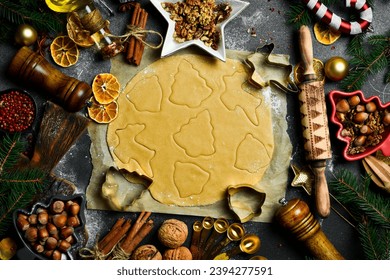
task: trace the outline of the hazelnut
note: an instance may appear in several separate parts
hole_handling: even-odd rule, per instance
[[[54,250],[45,250],[43,253],[44,256],[48,258],[51,258],[52,255]]]
[[[352,135],[350,131],[346,129],[342,129],[341,133],[340,134],[341,136],[346,137],[351,137]]]
[[[363,134],[371,134],[373,132],[371,128],[367,125],[363,125],[360,129],[360,133]]]
[[[67,216],[62,214],[57,214],[53,216],[52,220],[53,224],[58,228],[61,228],[65,226],[67,222]]]
[[[78,215],[78,214],[80,211],[80,205],[78,203],[74,202],[69,206],[68,212],[72,215],[74,216]]]
[[[61,240],[58,245],[58,250],[61,252],[65,252],[67,251],[71,248],[71,244],[67,241],[65,240]]]
[[[336,111],[338,112],[345,113],[349,111],[350,110],[350,106],[347,100],[346,99],[342,99],[338,101],[336,105]]]
[[[49,219],[49,216],[47,212],[40,212],[38,215],[38,222],[43,225],[47,224]]]
[[[355,114],[353,118],[354,122],[357,123],[361,124],[362,123],[367,120],[367,119],[369,116],[369,114],[365,112],[360,112],[356,114]]]
[[[346,119],[345,113],[336,112],[336,115],[339,120],[339,121],[343,123]]]
[[[360,103],[360,97],[357,95],[355,95],[350,97],[349,96],[348,101],[351,107],[354,107]]]
[[[80,225],[80,221],[77,216],[70,216],[69,218],[68,216],[67,222],[67,226],[76,227]]]
[[[355,146],[363,146],[365,144],[366,140],[367,137],[364,135],[360,135],[356,137],[354,141]]]
[[[182,246],[174,249],[171,248],[166,250],[165,251],[163,254],[163,259],[166,260],[192,260],[192,254],[190,250],[186,247]]]
[[[165,220],[158,230],[158,238],[161,243],[165,246],[169,248],[177,248],[181,246],[186,240],[188,235],[188,229],[187,225],[183,222],[179,220],[175,219],[167,219],[169,220]]]
[[[365,107],[366,107],[366,111],[370,113],[375,112],[377,107],[375,106],[377,105],[373,102],[368,102]]]
[[[27,219],[22,216],[18,216],[16,223],[18,228],[22,231],[26,231],[30,226],[30,225]]]
[[[37,216],[36,214],[31,214],[28,218],[28,222],[32,225],[36,225],[38,221]]]
[[[65,203],[63,201],[59,200],[56,200],[58,201],[54,201],[50,206],[50,209],[53,214],[59,214],[63,212],[65,208]]]
[[[57,228],[54,224],[50,223],[49,222],[46,226],[47,229],[50,235],[54,235],[58,233],[58,229]]]
[[[32,244],[34,245],[32,246],[35,252],[39,253],[43,253],[44,252],[44,248],[41,244],[37,243],[34,243],[36,244]]]
[[[74,233],[74,228],[72,227],[65,227],[60,230],[60,234],[61,238],[65,239],[67,238]]]
[[[38,229],[35,227],[29,227],[25,232],[25,237],[28,241],[32,243],[33,242],[37,241],[38,237]]]
[[[357,113],[361,112],[365,112],[366,109],[364,105],[359,104],[359,105],[356,106],[356,112],[359,112]]]
[[[387,111],[383,118],[383,123],[386,127],[387,126],[390,124],[390,113],[387,113]]]
[[[48,250],[54,250],[57,246],[58,242],[56,238],[50,236],[50,238],[49,236],[45,243],[45,249]]]
[[[51,256],[53,260],[61,260],[62,256],[62,253],[58,250],[54,250]]]
[[[49,236],[49,233],[47,229],[46,228],[45,226],[44,228],[40,228],[38,231],[38,236],[40,240],[45,241],[46,241]]]
[[[149,244],[147,244],[139,247],[133,252],[132,257],[133,260],[162,260],[162,256],[158,249],[153,245]]]
[[[76,241],[74,236],[72,235],[70,235],[70,236],[65,239],[65,240],[71,244],[74,244]]]

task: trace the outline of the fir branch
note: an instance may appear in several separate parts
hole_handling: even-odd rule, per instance
[[[369,176],[362,177],[363,182],[357,182],[356,176],[349,171],[343,169],[336,178],[336,180],[331,182],[330,185],[337,199],[354,213],[355,218],[357,221],[361,221],[365,215],[377,225],[390,230],[390,201],[385,198],[381,195],[372,191],[370,188],[371,181]]]
[[[343,80],[340,84],[341,88],[345,91],[353,91],[361,89],[364,84],[370,75],[376,74],[387,68],[390,68],[390,36],[386,35],[375,35],[365,39],[366,45],[364,42],[363,36],[357,36],[349,42],[347,49],[347,53],[353,57],[350,61],[351,68],[348,75]],[[385,75],[385,82],[389,79],[389,75]],[[368,54],[364,51],[369,50]]]
[[[358,224],[357,228],[359,235],[359,239],[362,245],[363,250],[364,254],[368,260],[389,260],[390,258],[389,252],[390,248],[390,231],[386,229],[379,228],[374,225],[368,221],[366,221]],[[382,238],[375,238],[379,236]]]

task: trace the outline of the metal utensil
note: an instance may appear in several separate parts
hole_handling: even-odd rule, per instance
[[[199,242],[200,234],[203,228],[202,226],[202,222],[200,221],[195,221],[193,224],[193,231],[191,241],[190,248],[189,248],[192,254],[193,258],[194,259],[198,259],[199,255]]]
[[[245,234],[245,230],[241,223],[233,223],[228,227],[227,232],[226,230],[227,236],[222,241],[212,248],[212,249],[209,255],[209,259],[213,259],[216,255],[218,255],[223,248],[227,246],[230,242],[239,241]]]
[[[251,254],[255,254],[260,249],[261,245],[261,241],[259,237],[257,235],[247,233],[249,234],[244,235],[241,240],[239,246],[237,246],[229,250],[218,255],[213,259],[215,260],[227,260],[241,253]]]
[[[217,240],[222,234],[226,232],[229,226],[229,222],[224,218],[219,218],[214,222],[213,226],[213,230],[206,243],[203,256],[205,258],[207,258],[210,252],[210,249],[216,244]]]

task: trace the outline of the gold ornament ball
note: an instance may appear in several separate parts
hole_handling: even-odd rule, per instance
[[[349,69],[349,64],[344,58],[337,56],[331,58],[326,62],[324,67],[325,75],[327,78],[333,81],[339,81],[346,77],[348,73]]]
[[[26,24],[23,24],[19,25],[16,31],[15,36],[14,38],[16,43],[19,45],[25,46],[29,46],[36,42],[38,37],[37,31],[30,25]]]

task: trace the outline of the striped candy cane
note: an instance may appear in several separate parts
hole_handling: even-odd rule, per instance
[[[361,33],[366,30],[372,21],[373,16],[372,13],[372,9],[366,2],[366,0],[345,0],[346,7],[356,9],[359,13],[359,20],[351,22],[344,19],[330,11],[327,7],[318,0],[302,0],[303,3],[324,23],[328,25],[332,28],[341,32],[345,34],[355,35]]]

